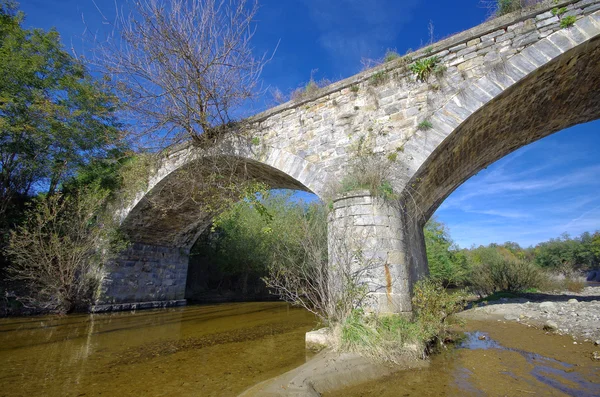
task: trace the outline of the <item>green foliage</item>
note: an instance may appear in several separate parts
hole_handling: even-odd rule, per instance
[[[250,273],[262,276],[266,275],[268,269],[282,259],[275,254],[284,250],[294,257],[290,260],[302,263],[302,228],[303,220],[307,217],[312,221],[318,221],[318,209],[313,205],[307,206],[298,204],[290,200],[291,191],[286,193],[267,193],[255,200],[242,200],[215,218],[210,236],[193,247],[192,255],[199,255],[216,264],[224,274],[245,276]]]
[[[395,51],[388,49],[384,57],[384,63],[386,63],[394,60],[400,58],[400,55]]]
[[[41,191],[54,195],[62,182],[74,175],[75,171],[95,157],[103,156],[118,144],[120,138],[119,125],[113,113],[117,106],[117,101],[100,83],[92,79],[84,66],[63,50],[57,30],[23,29],[23,14],[16,11],[16,7],[9,2],[2,1],[0,11],[0,167],[2,175],[0,183],[0,218],[6,223],[6,215],[23,200]]]
[[[350,87],[351,92],[356,93],[358,93],[360,89],[360,87],[356,84],[355,84]]]
[[[422,355],[426,341],[422,340],[421,330],[418,323],[409,320],[399,315],[388,315],[366,314],[360,309],[356,309],[341,323],[340,348],[345,351],[355,352],[375,360],[400,364],[407,358],[415,358]]]
[[[442,285],[441,282],[430,279],[423,279],[416,283],[413,290],[413,296],[412,300],[413,306],[421,331],[422,338],[427,341],[435,339],[442,343],[448,334],[451,323],[450,316],[461,311],[465,307],[466,301],[466,295],[462,292],[449,293]]]
[[[560,16],[559,17],[563,14],[567,12],[567,7],[563,7],[559,8],[558,7],[554,7],[552,10],[552,15],[556,16]]]
[[[377,86],[383,84],[387,79],[387,72],[385,71],[379,71],[375,73],[370,77],[370,79],[371,83],[375,86]]]
[[[532,262],[518,258],[508,250],[503,248],[490,247],[478,249],[478,263],[474,265],[470,280],[472,289],[481,295],[488,295],[498,291],[518,292],[533,288],[539,288],[544,284],[546,277],[544,273]]]
[[[379,360],[397,363],[401,362],[403,358],[421,356],[426,353],[426,348],[432,342],[443,343],[449,333],[449,328],[452,323],[451,316],[464,308],[466,300],[464,292],[448,293],[439,282],[429,279],[424,279],[414,285],[413,307],[416,317],[412,320],[399,315],[388,315],[368,314],[359,309],[353,310],[341,324],[340,336],[342,349],[355,352]]]
[[[260,138],[256,137],[253,137],[251,141],[252,145],[256,146],[260,144]]]
[[[414,63],[409,66],[410,70],[414,73],[418,81],[422,82],[426,82],[440,61],[439,57],[434,56],[432,57],[419,59]]]
[[[586,270],[596,267],[600,264],[600,231],[593,234],[585,233],[576,238],[571,238],[568,234],[564,234],[560,237],[539,244],[531,250],[531,254],[534,258],[535,263],[544,269],[548,269],[559,272],[565,275],[570,275],[572,271],[577,269]]]
[[[393,162],[397,161],[398,156],[397,152],[394,152],[387,155],[387,159],[391,162]]]
[[[573,26],[577,20],[576,16],[571,15],[569,16],[563,17],[560,22],[560,27],[563,28],[567,28]]]
[[[427,258],[430,272],[430,276],[433,280],[441,282],[444,285],[465,285],[468,279],[470,273],[465,255],[455,246],[445,226],[434,218],[431,218],[426,224],[424,228],[424,235],[427,253]]]
[[[418,130],[425,131],[433,128],[433,124],[428,120],[424,120],[418,124],[417,127]]]

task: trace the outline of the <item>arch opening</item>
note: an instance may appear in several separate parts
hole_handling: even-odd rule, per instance
[[[566,128],[600,118],[600,37],[596,37],[571,49],[527,76],[473,113],[436,148],[406,185],[415,186],[413,195],[420,198],[417,208],[412,208],[420,217],[420,224],[424,224],[447,197],[471,176],[512,152],[528,144]]]

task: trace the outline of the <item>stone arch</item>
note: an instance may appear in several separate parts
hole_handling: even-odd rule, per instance
[[[418,198],[418,203],[414,200],[405,200],[411,212],[418,218],[421,227],[447,196],[474,174],[515,150],[537,140],[571,126],[600,118],[600,13],[596,13],[578,20],[574,26],[560,30],[539,41],[507,60],[501,68],[490,72],[453,97],[430,118],[434,129],[420,133],[407,144],[407,149],[416,156],[412,163],[411,177],[403,193]]]
[[[188,249],[195,243],[195,238],[212,220],[202,213],[201,206],[192,201],[186,202],[182,201],[176,208],[169,209],[160,213],[156,206],[163,200],[167,200],[178,193],[172,183],[178,173],[194,162],[201,161],[205,157],[196,153],[193,148],[185,148],[171,155],[154,174],[150,179],[147,190],[136,197],[133,204],[120,214],[122,227],[134,242]],[[314,193],[321,198],[327,178],[325,172],[307,161],[287,151],[271,147],[263,147],[259,153],[237,151],[234,155],[221,155],[220,159],[225,163],[233,159],[236,167],[243,168],[250,178],[261,181],[274,188],[301,190]]]
[[[156,205],[177,195],[177,175],[192,164],[206,158],[199,150],[192,147],[185,147],[169,155],[150,179],[146,190],[138,195],[129,206],[120,213],[122,227],[132,243],[117,259],[106,265],[106,276],[97,306],[97,310],[127,309],[133,307],[154,307],[184,303],[189,251],[202,231],[209,225],[214,215],[203,212],[202,206],[192,200],[179,200],[174,207]],[[321,198],[327,181],[326,172],[307,161],[284,150],[263,145],[258,150],[246,144],[241,148],[221,154],[211,159],[212,163],[234,159],[232,164],[242,170],[245,176],[267,183],[271,188],[286,188],[312,192]]]

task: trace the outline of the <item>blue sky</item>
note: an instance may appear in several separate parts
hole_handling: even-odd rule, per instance
[[[482,171],[458,188],[439,208],[435,216],[447,225],[454,240],[462,247],[497,242],[514,241],[526,246],[569,232],[573,235],[600,229],[600,187],[600,120],[565,130],[520,149]],[[402,54],[411,48],[416,49],[429,42],[429,22],[434,26],[434,39],[438,40],[474,26],[484,21],[490,13],[478,0],[461,1],[431,0],[261,0],[254,44],[257,54],[268,53],[279,44],[277,51],[263,72],[264,88],[278,88],[285,93],[302,85],[310,78],[312,70],[317,70],[314,77],[336,80],[361,71],[361,58],[381,58],[388,47]],[[58,28],[67,47],[80,46],[80,37],[85,28],[82,19],[94,30],[103,28],[97,9],[91,0],[21,0],[21,9],[27,14],[26,27]],[[273,105],[270,95],[266,94],[246,110],[250,114]],[[107,16],[112,13],[115,0],[95,0],[98,6]]]

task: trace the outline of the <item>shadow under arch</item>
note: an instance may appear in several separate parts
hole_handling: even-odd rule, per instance
[[[263,183],[272,189],[287,189],[304,191],[316,194],[311,188],[275,166],[254,159],[223,155],[209,158],[201,157],[192,159],[169,172],[153,185],[126,215],[121,224],[121,228],[132,242],[189,250],[217,213],[207,208],[202,201],[205,197],[209,200],[216,200],[216,205],[210,204],[210,207],[219,207],[219,200],[227,200],[231,184],[241,183],[245,181],[255,181]],[[210,197],[203,196],[202,191],[192,197],[192,191],[204,189],[202,180],[207,175],[195,175],[202,170],[205,163],[209,174],[221,173],[226,180],[224,187],[216,188],[209,183],[205,187]],[[293,171],[299,169],[306,171],[311,165],[294,166],[296,159],[287,160],[276,156],[271,159],[279,162],[279,167]],[[199,184],[193,186],[195,178]],[[279,152],[279,156],[285,156],[285,153]],[[305,183],[313,181],[304,179]]]

